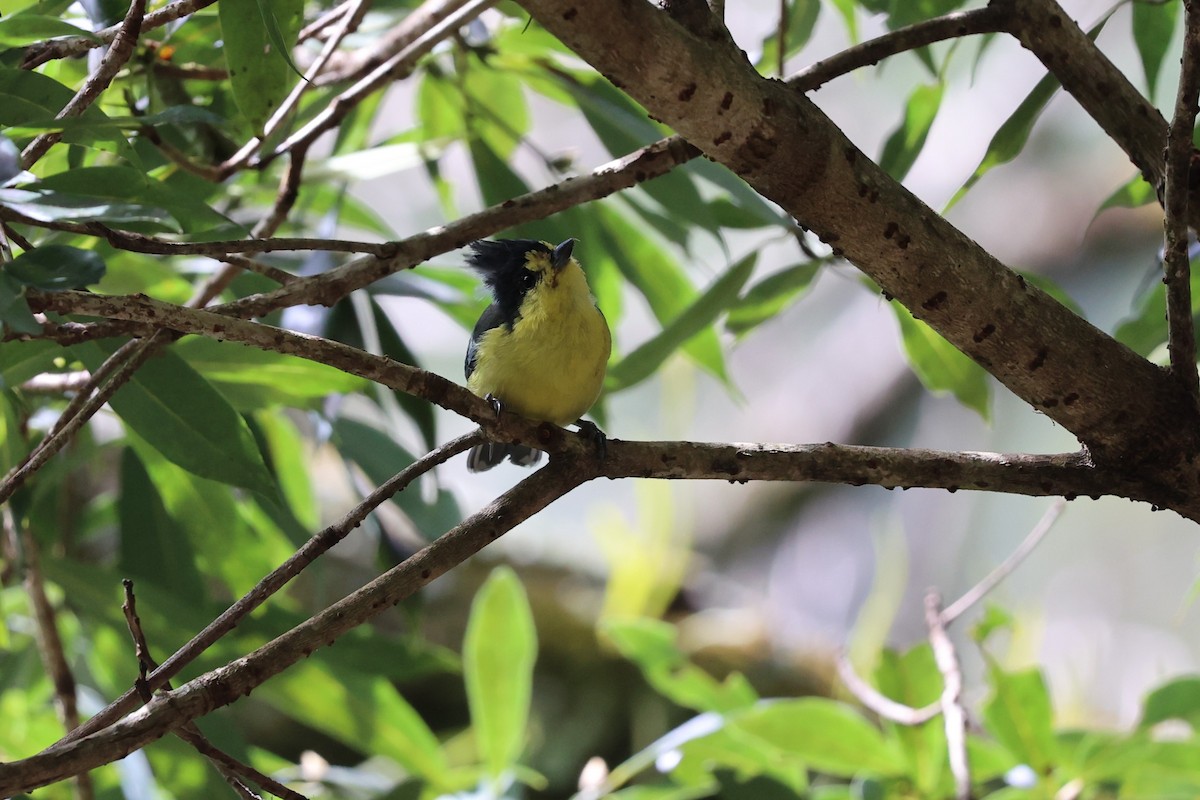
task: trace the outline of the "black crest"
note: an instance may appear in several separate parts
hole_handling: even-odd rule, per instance
[[[470,267],[479,273],[493,295],[500,320],[511,327],[518,317],[521,304],[525,294],[541,275],[526,269],[526,255],[533,250],[548,254],[553,251],[540,241],[521,239],[508,240],[482,240],[470,244],[471,252],[466,260]]]

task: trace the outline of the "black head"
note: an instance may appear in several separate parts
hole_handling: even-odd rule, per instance
[[[554,248],[544,242],[525,239],[506,240],[480,240],[469,245],[473,252],[467,258],[468,265],[479,273],[490,290],[504,322],[510,326],[516,321],[525,294],[542,280],[548,271],[562,269],[570,260],[575,240],[569,239]]]

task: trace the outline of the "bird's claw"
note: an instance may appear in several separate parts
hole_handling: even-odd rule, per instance
[[[607,456],[607,436],[596,424],[588,420],[578,419],[575,424],[579,429],[579,433],[589,440],[596,449],[597,456],[600,460],[604,460]]]

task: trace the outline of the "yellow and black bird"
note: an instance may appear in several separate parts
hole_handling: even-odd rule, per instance
[[[596,427],[579,419],[598,398],[611,348],[610,329],[591,294],[582,268],[572,254],[576,239],[569,239],[556,246],[533,240],[485,240],[472,243],[468,264],[481,275],[494,298],[475,325],[466,353],[465,370],[468,386],[474,393],[524,417],[561,426],[575,423],[602,437]],[[487,442],[470,450],[467,467],[473,472],[488,470],[507,459],[527,467],[540,460],[541,452],[526,446]]]

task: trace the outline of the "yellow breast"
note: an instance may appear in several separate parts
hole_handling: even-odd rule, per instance
[[[575,422],[593,405],[599,394],[611,348],[610,332],[602,314],[594,305],[583,272],[574,262],[530,291],[521,305],[520,316],[511,329],[503,325],[485,332],[477,344],[477,362],[468,380],[468,387],[479,396],[494,395],[509,410],[530,418],[565,425]]]

